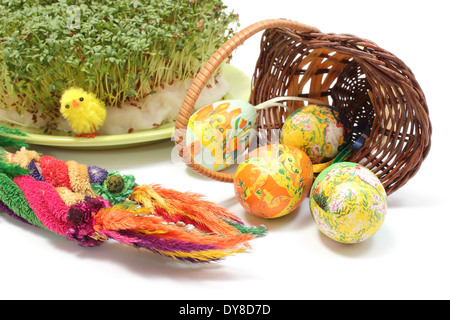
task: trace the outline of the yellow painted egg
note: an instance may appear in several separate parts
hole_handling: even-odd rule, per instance
[[[335,241],[347,244],[354,244],[362,242],[370,238],[380,229],[384,222],[387,208],[386,193],[382,183],[372,171],[358,164],[346,162],[342,162],[333,165],[324,170],[316,179],[311,189],[310,198],[310,207],[312,215],[321,232]]]
[[[214,103],[203,108],[194,113],[189,120],[186,135],[186,144],[188,149],[194,162],[201,165],[206,168],[217,171],[222,170],[237,162],[238,159],[243,156],[249,145],[251,139],[255,134],[257,113],[253,105],[243,101],[235,100],[227,100]]]
[[[335,158],[339,152],[339,148],[345,144],[346,130],[345,126],[339,119],[338,112],[328,107],[324,106],[311,105],[295,111],[287,118],[283,126],[280,138],[281,144],[290,145],[302,149],[310,158],[313,164],[317,164],[326,162]]]
[[[310,189],[313,179],[312,163],[308,157],[304,152],[297,148],[281,145],[267,145],[254,150],[250,153],[243,163],[239,165],[235,174],[234,187],[236,196],[242,206],[250,213],[256,216],[264,218],[277,218],[288,214],[297,208],[307,195]]]

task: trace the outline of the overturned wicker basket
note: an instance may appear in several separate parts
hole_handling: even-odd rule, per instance
[[[256,105],[272,98],[283,96],[296,96],[317,99],[333,106],[345,114],[354,127],[368,126],[370,134],[361,149],[349,155],[347,161],[360,163],[374,172],[382,182],[389,195],[406,184],[417,172],[430,150],[432,129],[425,97],[411,70],[394,55],[380,48],[372,42],[349,35],[329,34],[322,33],[315,28],[295,22],[281,19],[261,21],[242,30],[223,45],[210,59],[200,71],[190,88],[181,107],[176,123],[175,142],[180,155],[188,166],[200,174],[219,181],[233,182],[233,174],[212,171],[198,164],[192,162],[189,152],[183,152],[186,148],[183,136],[197,99],[209,79],[215,71],[231,54],[239,46],[256,33],[266,30],[262,37],[261,52],[255,71],[250,103]],[[286,108],[274,107],[269,109],[259,111],[258,129],[281,129],[288,114]],[[290,101],[287,106],[296,109],[304,106],[304,102]]]

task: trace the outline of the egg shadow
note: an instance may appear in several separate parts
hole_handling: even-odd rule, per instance
[[[139,249],[132,246],[117,242],[111,239],[104,243],[100,246],[91,248],[86,248],[78,246],[76,244],[61,237],[48,237],[49,243],[57,250],[69,253],[78,259],[85,260],[86,262],[103,263],[105,262],[113,264],[127,270],[133,274],[139,276],[144,280],[161,279],[159,278],[175,279],[188,282],[209,281],[221,281],[240,280],[251,275],[243,273],[241,269],[239,273],[234,269],[221,263],[222,261],[216,261],[201,263],[197,263],[185,262],[151,252],[145,249]]]
[[[17,236],[21,237],[21,233],[30,233],[45,240],[55,252],[55,256],[58,257],[57,251],[77,258],[85,261],[87,266],[91,263],[102,263],[106,262],[120,267],[135,275],[139,276],[144,280],[149,280],[162,278],[172,279],[176,279],[189,282],[228,281],[248,279],[251,275],[240,268],[224,264],[222,260],[205,263],[195,263],[179,261],[172,258],[163,256],[144,249],[139,249],[132,246],[109,239],[99,246],[86,248],[79,246],[75,241],[70,241],[64,237],[49,231],[24,222],[6,214],[0,211],[0,224],[11,224],[19,230]],[[52,267],[50,263],[48,267],[50,271]],[[49,248],[43,248],[44,251]],[[232,256],[226,258],[232,258]]]
[[[267,231],[281,229],[286,227],[287,225],[291,225],[296,218],[297,214],[298,213],[293,213],[279,218],[267,219],[255,216],[243,210],[243,214],[246,222],[251,225],[263,225],[269,230]]]
[[[317,229],[317,233],[321,243],[329,250],[338,255],[350,258],[360,258],[369,256],[376,257],[384,256],[395,247],[395,239],[394,235],[388,226],[383,226],[374,236],[360,243],[354,244],[346,244],[335,241],[330,238]]]
[[[301,231],[307,228],[314,223],[313,219],[310,214],[309,209],[310,208],[303,204],[292,212],[284,216],[278,218],[274,218],[268,219],[260,217],[253,215],[242,208],[238,212],[239,215],[242,216],[245,222],[251,225],[260,226],[258,225],[263,225],[267,228],[268,232],[273,231],[280,230],[284,230],[288,229]]]
[[[370,251],[373,246],[372,238],[358,244],[346,244],[335,241],[331,239],[318,230],[319,237],[322,244],[331,251],[340,255],[348,257],[358,257],[366,254]]]

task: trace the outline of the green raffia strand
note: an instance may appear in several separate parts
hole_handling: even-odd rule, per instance
[[[12,147],[17,148],[24,147],[28,147],[28,145],[22,140],[18,140],[10,138],[4,137],[0,137],[0,146],[5,147]]]
[[[26,137],[27,135],[23,132],[18,129],[12,128],[10,128],[6,126],[2,125],[1,127],[0,125],[0,135],[10,135]]]
[[[23,140],[17,140],[6,136],[24,137],[28,136],[18,129],[12,128],[2,125],[0,128],[0,173],[3,173],[9,177],[13,178],[17,176],[24,175],[28,175],[30,172],[30,170],[25,169],[15,164],[10,163],[6,163],[2,157],[6,155],[5,150],[1,147],[14,147],[12,148],[29,147]]]
[[[3,173],[9,177],[12,178],[19,176],[22,176],[29,175],[31,171],[23,168],[17,165],[5,162],[0,159],[0,173]]]
[[[353,150],[352,149],[352,144],[349,144],[337,155],[332,164],[338,163],[343,161]]]
[[[358,130],[360,133],[359,137],[352,143],[347,144],[347,146],[337,155],[332,164],[335,164],[344,161],[353,151],[357,151],[361,149],[368,137],[370,130],[368,126],[366,125],[367,126],[363,126]]]
[[[8,126],[1,125],[0,128],[0,147],[14,147],[12,148],[28,147],[28,144],[25,143],[24,140],[20,140],[13,138],[7,137],[9,136],[20,137],[27,137],[27,135],[21,131],[20,130],[7,127]],[[4,152],[3,148],[0,148],[0,155],[5,153]]]
[[[22,192],[18,187],[6,174],[0,173],[0,198],[6,206],[10,208],[15,214],[22,218],[26,220],[30,223],[40,228],[47,229],[40,221],[36,216],[32,209],[30,208],[26,199]]]
[[[260,227],[248,226],[242,225],[238,223],[236,223],[226,220],[227,223],[235,228],[242,234],[249,234],[254,235],[258,237],[261,237],[265,235],[267,231],[267,229],[264,225],[258,226]]]

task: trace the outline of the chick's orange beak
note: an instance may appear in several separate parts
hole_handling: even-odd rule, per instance
[[[72,102],[73,107],[76,108],[80,105],[78,101],[74,100]]]

